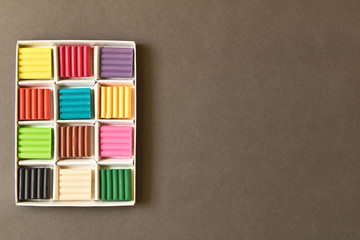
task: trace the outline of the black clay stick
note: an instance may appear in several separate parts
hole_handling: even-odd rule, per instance
[[[24,200],[24,176],[25,178],[24,174],[24,170],[23,168],[19,168],[18,171],[18,199],[19,201]]]
[[[30,197],[30,169],[24,169],[24,177],[25,175],[24,180],[24,200],[29,199]]]
[[[37,170],[36,168],[32,168],[31,171],[31,177],[30,190],[31,188],[30,194],[30,198],[32,199],[36,199],[37,193],[36,195],[37,179]]]
[[[50,197],[50,170],[49,168],[45,168],[44,171],[44,176],[43,180],[44,178],[43,191],[43,198],[45,199],[49,199]]]
[[[42,168],[38,168],[37,171],[37,194],[36,198],[38,199],[42,199],[43,197],[43,175],[44,169]]]

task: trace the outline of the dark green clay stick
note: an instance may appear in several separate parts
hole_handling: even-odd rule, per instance
[[[111,170],[109,169],[106,170],[107,184],[106,182],[107,188],[107,200],[112,200],[112,177]]]
[[[124,169],[119,169],[119,200],[125,200],[125,190],[124,175]]]
[[[101,175],[101,200],[106,200],[106,171],[105,169],[101,169],[100,171]]]
[[[125,180],[125,199],[126,201],[130,201],[131,199],[131,171],[130,169],[126,169],[124,170]]]

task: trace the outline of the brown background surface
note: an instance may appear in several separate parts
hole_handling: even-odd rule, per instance
[[[0,239],[263,239],[286,240],[293,239],[360,239],[360,160],[360,93],[360,1],[259,1],[139,1],[27,1],[1,0],[0,7],[0,69],[1,73],[0,104],[1,156],[0,181]],[[33,39],[86,39],[133,40],[137,42],[139,102],[138,115],[138,201],[135,207],[113,208],[50,208],[16,207],[14,203],[14,95],[15,41]]]

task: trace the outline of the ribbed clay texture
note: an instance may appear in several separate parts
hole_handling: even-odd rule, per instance
[[[87,77],[91,77],[91,46],[59,46],[59,68],[60,74],[59,72],[60,77],[64,78]]]
[[[133,109],[132,111],[133,103],[133,91],[131,86],[101,86],[100,97],[101,97],[100,112],[100,118],[133,118]]]
[[[91,119],[91,95],[90,88],[63,88],[59,90],[59,103],[60,119]]]
[[[76,158],[91,157],[91,126],[61,126],[60,129],[60,158]]]
[[[110,201],[129,201],[132,199],[131,192],[131,169],[100,169],[100,199]]]
[[[51,93],[50,89],[26,88],[19,88],[19,120],[51,120]]]
[[[59,200],[91,200],[92,196],[92,169],[65,169],[61,168],[59,171]]]
[[[51,169],[49,168],[18,168],[18,197],[19,201],[33,199],[50,199]]]
[[[133,128],[130,126],[100,126],[100,157],[132,157],[133,153]]]
[[[52,128],[45,128],[23,127],[18,127],[18,159],[52,159],[52,147],[53,149],[52,140],[53,136],[52,135]]]
[[[52,48],[19,48],[18,53],[18,75],[19,79],[24,79],[22,80],[31,79],[52,79]]]
[[[119,48],[105,47],[101,49],[101,67],[100,65],[101,71],[100,76],[103,78],[131,78],[133,75],[133,48]]]

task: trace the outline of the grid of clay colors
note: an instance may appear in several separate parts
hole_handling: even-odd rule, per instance
[[[135,204],[136,148],[136,49],[134,41],[57,40],[55,41],[18,41],[16,49],[16,91],[15,174],[15,197],[17,205],[34,206],[130,206]]]

